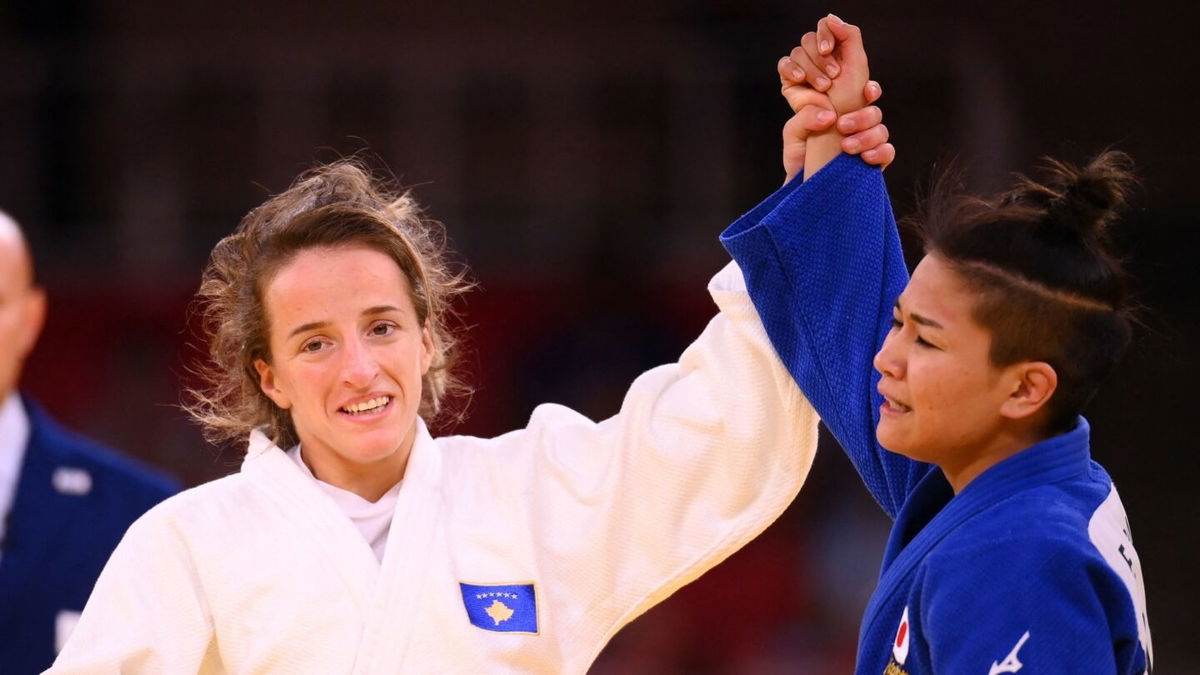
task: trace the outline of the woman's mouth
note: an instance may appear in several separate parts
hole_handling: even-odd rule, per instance
[[[352,416],[358,416],[380,411],[388,406],[393,400],[391,396],[383,395],[374,398],[344,406],[339,410],[342,412]]]

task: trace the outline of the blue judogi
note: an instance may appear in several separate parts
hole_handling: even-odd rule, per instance
[[[1037,444],[991,467],[955,496],[940,469],[884,450],[874,437],[881,402],[872,360],[890,327],[894,303],[908,279],[882,173],[843,154],[805,182],[792,181],[728,228],[721,240],[742,269],[753,300],[777,352],[856,467],[873,496],[895,522],[885,552],[880,579],[860,628],[857,674],[1050,673],[1149,673],[1152,655],[1141,570],[1120,500],[1108,474],[1090,458],[1087,422],[1081,418],[1073,430]]]
[[[129,525],[147,509],[180,489],[177,484],[112,451],[62,429],[27,398],[22,399],[29,418],[30,435],[4,537],[0,562],[0,674],[17,675],[39,673],[50,666],[56,655],[56,634],[71,627],[74,617],[81,611],[103,566]]]

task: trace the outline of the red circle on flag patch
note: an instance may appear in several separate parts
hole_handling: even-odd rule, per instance
[[[908,629],[908,625],[907,621],[902,621],[900,625],[896,636],[895,643],[896,647],[900,647],[903,646],[904,640]]]

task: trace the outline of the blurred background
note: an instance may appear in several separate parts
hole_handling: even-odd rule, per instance
[[[899,161],[886,172],[898,213],[905,214],[936,163],[958,156],[980,191],[999,188],[1045,153],[1081,161],[1109,144],[1133,154],[1144,183],[1120,232],[1146,311],[1134,350],[1088,413],[1094,428],[1094,452],[1120,486],[1145,570],[1158,673],[1197,672],[1200,648],[1186,627],[1197,600],[1197,438],[1186,430],[1197,398],[1200,304],[1190,272],[1197,237],[1195,9],[1193,3],[1014,3],[618,0],[613,2],[294,3],[48,0],[4,3],[0,13],[0,205],[28,228],[50,300],[49,323],[26,370],[23,386],[65,423],[196,484],[236,470],[238,451],[211,449],[178,407],[204,345],[189,322],[188,304],[210,249],[248,211],[315,162],[356,153],[393,172],[441,221],[480,285],[460,308],[470,329],[465,370],[477,389],[464,421],[441,430],[490,436],[521,425],[538,402],[556,401],[601,418],[615,411],[628,381],[648,367],[674,358],[713,313],[704,283],[727,259],[715,238],[725,225],[781,183],[779,130],[790,113],[779,96],[774,64],[828,10],[862,26]],[[826,443],[806,487],[789,512],[752,545],[621,632],[595,665],[595,673],[851,673],[859,617],[875,580],[888,525],[833,444]]]

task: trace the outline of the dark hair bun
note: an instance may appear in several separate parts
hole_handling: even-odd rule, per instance
[[[1044,224],[1049,233],[1055,230],[1064,230],[1086,239],[1103,238],[1107,226],[1123,206],[1134,182],[1132,159],[1123,152],[1110,150],[1102,153],[1083,168],[1047,158],[1044,164],[1044,178],[1034,190],[1049,198],[1046,204],[1047,216]],[[1033,189],[1035,184],[1024,182],[1023,188]]]
[[[1132,162],[1123,152],[1105,151],[1082,168],[1047,158],[1034,178],[1019,176],[1014,187],[996,201],[958,194],[943,173],[923,211],[921,227],[926,253],[936,254],[952,266],[975,297],[972,316],[991,333],[990,361],[1002,366],[1030,359],[1051,364],[1058,375],[1058,386],[1048,406],[1048,431],[1055,434],[1069,429],[1129,343],[1131,334],[1126,277],[1105,231],[1133,187]]]

